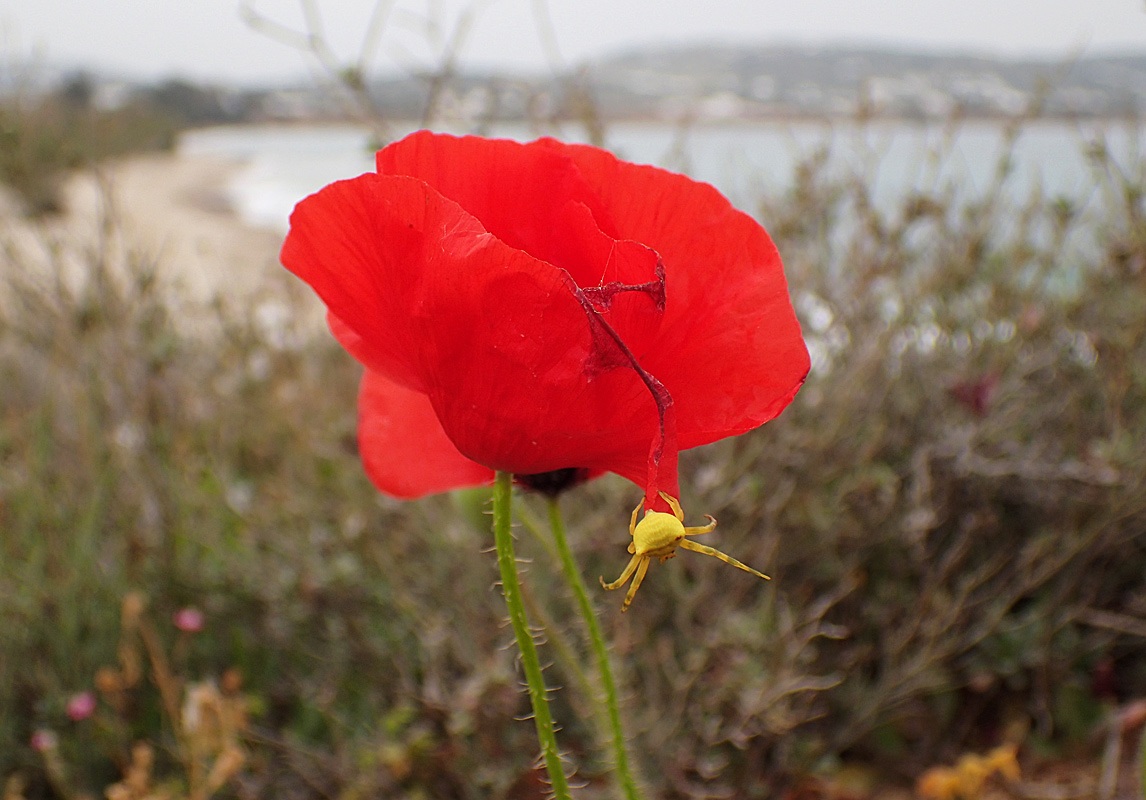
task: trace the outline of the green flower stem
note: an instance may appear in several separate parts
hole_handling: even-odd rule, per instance
[[[512,514],[512,477],[509,473],[497,471],[493,497],[493,530],[504,596],[515,635],[528,688],[537,734],[555,798],[559,800],[569,800],[569,789],[559,754],[542,672],[535,644],[528,627],[516,566],[511,528]]]
[[[550,524],[565,575],[576,596],[593,649],[604,690],[611,731],[615,765],[619,782],[627,800],[638,800],[639,796],[629,765],[616,690],[608,653],[597,618],[583,580],[568,545],[563,522],[558,503],[555,499],[550,502]]]

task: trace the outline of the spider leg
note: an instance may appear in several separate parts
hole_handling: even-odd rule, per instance
[[[648,557],[641,558],[641,560],[634,579],[630,588],[622,604],[622,612],[626,611],[631,603],[639,587],[643,581],[649,567],[650,561]]]
[[[660,491],[659,494],[669,505],[677,519],[683,523],[684,517],[683,511],[677,499],[671,496],[664,491]]]
[[[717,522],[711,515],[705,515],[709,522],[706,526],[700,527],[687,527],[685,530],[685,536],[697,535],[711,532],[717,526]]]
[[[644,503],[643,497],[634,509],[632,513],[629,530],[630,536],[634,536],[638,520],[638,514]]]
[[[766,580],[771,580],[768,576],[751,568],[739,561],[719,551],[707,546],[698,544],[687,539],[683,539],[678,543],[681,547],[715,557],[724,562],[755,575]]]
[[[613,590],[618,588],[624,584],[633,574],[642,558],[641,556],[634,555],[631,559],[618,579],[611,583],[606,583],[602,577],[599,577],[602,587],[607,590]],[[647,557],[645,561],[647,566]]]

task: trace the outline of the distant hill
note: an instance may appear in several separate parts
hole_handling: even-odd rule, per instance
[[[708,120],[871,115],[877,117],[920,119],[943,118],[956,114],[972,117],[999,117],[1034,111],[1044,116],[1082,118],[1136,117],[1146,113],[1146,55],[1089,57],[1070,60],[1006,60],[966,55],[949,55],[865,49],[762,46],[697,46],[640,50],[591,63],[561,78],[460,75],[436,83],[430,78],[409,77],[370,82],[370,91],[378,108],[394,117],[417,118],[425,110],[431,84],[436,87],[433,101],[438,112],[473,120],[582,116],[588,106],[603,119]],[[330,103],[329,94],[315,99]]]
[[[577,118],[581,119],[722,120],[805,117],[878,117],[916,119],[1011,116],[1036,109],[1045,117],[1118,118],[1146,116],[1146,54],[1054,60],[1004,60],[980,56],[834,47],[696,45],[688,47],[647,48],[593,62],[560,77],[472,74],[376,77],[362,83],[378,114],[389,119],[418,120],[431,108],[434,120],[455,120],[472,129],[500,120]],[[244,90],[169,80],[154,87],[80,72],[91,85],[91,101],[98,107],[112,106],[137,99],[158,104],[193,124],[261,120],[307,120],[345,118],[352,107],[348,93],[312,83]],[[22,83],[22,91],[50,91],[76,79],[76,75],[43,71]],[[0,79],[0,97],[21,87]]]
[[[690,107],[701,116],[852,115],[861,112],[900,117],[937,117],[959,112],[971,115],[1011,115],[1026,110],[1038,99],[1045,115],[1096,117],[1139,115],[1146,111],[1146,55],[1089,57],[1070,60],[1005,60],[974,56],[901,52],[875,49],[748,46],[695,46],[636,51],[591,64],[586,74],[604,109],[656,115],[687,112]]]

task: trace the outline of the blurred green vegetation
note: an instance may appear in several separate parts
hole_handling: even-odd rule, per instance
[[[808,160],[789,194],[761,201],[760,215],[778,243],[815,361],[810,380],[784,415],[756,432],[682,456],[685,511],[721,520],[713,544],[774,576],[768,585],[689,553],[653,570],[626,616],[612,594],[598,598],[622,683],[631,749],[652,797],[767,797],[862,761],[893,782],[1007,739],[1021,744],[1025,758],[1090,752],[1092,733],[1116,705],[1146,695],[1146,446],[1146,214],[1142,166],[1122,172],[1097,144],[1091,154],[1098,200],[1085,207],[1047,196],[1016,206],[1005,200],[1006,173],[973,204],[958,205],[940,189],[879,211],[864,181],[830,179],[822,156]],[[515,667],[480,490],[404,504],[377,496],[362,474],[354,449],[357,366],[327,338],[246,308],[216,308],[213,334],[191,333],[171,316],[147,259],[88,252],[83,285],[10,279],[0,328],[0,778],[19,773],[27,798],[94,795],[121,778],[135,739],[156,746],[156,774],[178,781],[181,728],[165,712],[158,679],[139,681],[123,703],[101,690],[95,715],[73,722],[65,707],[72,694],[93,688],[100,668],[125,669],[121,624],[123,598],[140,591],[176,681],[241,680],[250,720],[242,738],[247,760],[224,797],[539,797],[533,731]],[[604,744],[591,720],[597,701],[574,605],[548,546],[543,500],[522,497],[519,552],[533,620],[544,625],[560,738],[588,796],[609,796]],[[588,579],[622,566],[628,517],[638,491],[609,476],[563,497],[573,545]],[[67,781],[53,776],[31,741],[38,730],[54,730]],[[206,613],[201,633],[178,632],[171,615],[189,605]],[[291,294],[265,301],[292,307]]]
[[[0,98],[0,182],[13,190],[31,217],[60,212],[62,180],[74,169],[96,165],[108,158],[145,151],[165,151],[174,148],[178,132],[192,125],[215,124],[240,119],[244,112],[242,96],[229,106],[218,91],[173,79],[152,86],[124,88],[122,97],[106,107],[97,101],[97,83],[85,73],[76,73],[48,93],[16,93]]]

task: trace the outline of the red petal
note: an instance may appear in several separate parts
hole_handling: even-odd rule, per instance
[[[614,227],[602,204],[581,175],[574,160],[557,149],[501,139],[461,137],[419,131],[377,152],[378,174],[417,177],[466,210],[502,242],[567,271],[580,287],[602,287],[609,284],[638,285],[657,281],[658,254],[638,241],[620,240],[608,233]],[[619,292],[604,316],[632,349],[644,350],[659,329],[661,309],[647,292]]]
[[[613,369],[593,375],[589,371],[597,355],[586,314],[570,290],[565,273],[493,238],[471,215],[418,180],[404,177],[368,175],[331,185],[297,205],[282,255],[283,263],[315,288],[335,317],[356,336],[354,352],[390,380],[427,395],[448,436],[463,455],[487,467],[521,473],[536,473],[574,466],[612,470],[643,484],[646,456],[658,421],[654,402],[634,370]]]
[[[416,176],[476,217],[485,229],[505,243],[570,272],[579,285],[590,285],[599,280],[592,263],[585,263],[581,258],[583,247],[566,223],[570,205],[587,207],[599,226],[610,226],[599,202],[586,184],[572,159],[560,152],[507,140],[452,136],[420,131],[392,144],[376,154],[378,174]]]
[[[492,481],[494,472],[462,456],[445,433],[429,400],[424,394],[404,388],[373,371],[365,370],[360,388],[358,438],[361,457],[367,474],[378,489],[392,496],[409,499],[457,488],[485,484]]]
[[[680,447],[689,448],[750,430],[776,416],[790,402],[806,376],[811,363],[789,297],[780,257],[765,230],[749,216],[735,209],[715,188],[660,169],[623,162],[601,149],[546,140],[544,146],[572,157],[616,227],[617,236],[642,242],[660,253],[667,273],[667,307],[655,346],[637,353],[644,367],[664,383],[676,402]]]

